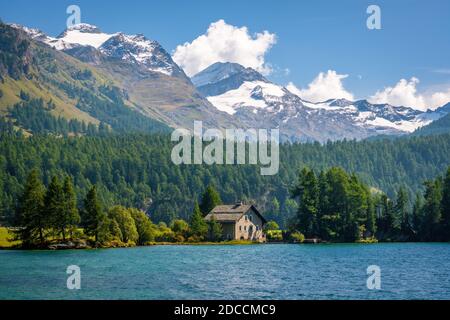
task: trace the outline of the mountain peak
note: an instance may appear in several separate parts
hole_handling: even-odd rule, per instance
[[[100,29],[97,26],[85,23],[80,23],[75,25],[74,25],[67,28],[62,34],[62,36],[65,32],[72,31],[78,31],[82,33],[102,33]]]
[[[331,99],[326,101],[327,104],[328,102],[330,106],[341,107],[346,107],[353,104],[353,101],[348,100],[344,98],[339,98],[341,99]]]
[[[173,61],[171,57],[157,41],[147,39],[143,34],[129,35],[118,33],[113,35],[102,44],[98,49],[105,55],[125,61],[141,64],[151,71],[162,73],[167,75],[184,74]]]
[[[206,96],[215,96],[230,90],[237,89],[246,81],[257,81],[268,82],[262,74],[251,68],[247,68],[237,63],[225,62],[216,62],[192,77],[191,80],[201,93]]]

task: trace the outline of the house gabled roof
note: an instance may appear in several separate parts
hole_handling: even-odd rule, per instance
[[[252,205],[236,204],[234,205],[219,205],[214,208],[205,218],[206,222],[207,221],[211,220],[213,216],[218,222],[236,222],[240,220],[244,214],[245,214],[251,209],[260,217],[263,222],[263,224],[267,222],[260,212]]]

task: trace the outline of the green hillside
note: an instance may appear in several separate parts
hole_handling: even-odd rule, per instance
[[[75,119],[84,123],[98,125],[101,121],[120,131],[128,131],[132,130],[150,132],[168,130],[166,126],[141,114],[138,110],[137,106],[128,100],[126,92],[117,87],[113,78],[104,74],[95,68],[76,59],[66,54],[55,50],[43,44],[33,41],[22,31],[0,23],[0,113],[4,117],[12,118],[10,109],[20,103],[26,103],[32,100],[42,100],[45,105],[53,105],[48,110],[53,116],[68,119]]]

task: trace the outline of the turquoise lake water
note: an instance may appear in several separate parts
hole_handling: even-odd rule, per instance
[[[450,244],[407,243],[403,244],[369,244],[292,245],[280,244],[241,246],[160,246],[117,249],[66,251],[0,251],[0,299],[450,299]],[[66,269],[68,265],[78,265],[81,270],[81,290],[68,290],[66,284],[67,278]],[[378,265],[381,269],[381,290],[369,290],[366,285],[367,275],[366,270],[369,265]]]

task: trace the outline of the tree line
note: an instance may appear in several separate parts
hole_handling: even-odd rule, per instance
[[[41,180],[38,170],[32,170],[27,178],[23,193],[20,197],[15,212],[15,240],[20,240],[23,248],[47,247],[50,243],[82,241],[86,242],[92,246],[123,246],[144,245],[156,242],[179,242],[218,241],[222,240],[222,230],[220,224],[213,220],[208,222],[204,221],[204,216],[221,201],[217,192],[211,185],[206,189],[200,205],[195,203],[189,223],[181,219],[174,219],[169,226],[162,222],[156,225],[150,219],[143,211],[135,208],[128,208],[118,205],[105,209],[98,197],[96,186],[92,187],[83,199],[82,204],[78,205],[72,180],[68,175],[61,181],[57,176],[53,177],[49,185],[45,187]]]
[[[324,144],[281,144],[280,149],[280,170],[276,176],[261,176],[257,165],[174,165],[169,158],[174,144],[166,134],[107,134],[99,136],[66,137],[36,134],[30,137],[23,136],[9,124],[0,122],[0,155],[0,218],[2,224],[11,224],[19,196],[23,191],[28,173],[34,168],[39,168],[44,185],[49,185],[53,176],[71,176],[76,191],[78,204],[82,202],[89,190],[96,184],[98,197],[107,208],[117,205],[137,208],[146,212],[155,223],[164,222],[169,225],[175,219],[188,220],[195,202],[204,191],[205,186],[214,185],[225,204],[240,201],[257,204],[268,220],[274,220],[285,229],[289,220],[296,215],[298,205],[290,196],[290,191],[296,182],[299,168],[308,166],[317,172],[336,166],[354,174],[365,184],[383,191],[388,198],[395,199],[399,189],[403,187],[408,197],[408,205],[413,205],[416,192],[423,193],[426,187],[421,182],[436,178],[450,163],[450,135],[442,135],[371,141],[343,141]]]
[[[308,238],[318,238],[326,241],[339,242],[351,242],[364,240],[383,241],[450,241],[450,166],[444,176],[438,176],[435,180],[424,181],[424,193],[417,193],[412,207],[405,188],[399,188],[394,201],[378,190],[372,190],[355,175],[346,173],[342,168],[335,167],[317,174],[309,168],[303,168],[299,174],[298,181],[291,193],[298,202],[298,210],[296,216],[291,219],[290,230],[298,230]]]

